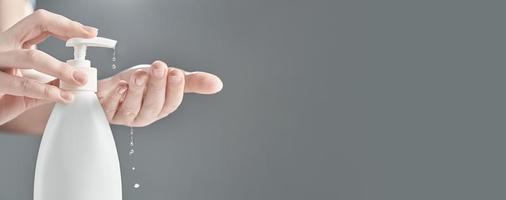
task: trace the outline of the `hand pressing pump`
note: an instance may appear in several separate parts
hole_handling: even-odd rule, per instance
[[[88,82],[82,86],[73,85],[69,83],[61,82],[60,88],[70,91],[74,94],[74,101],[69,104],[56,104],[50,116],[43,135],[39,150],[36,166],[34,186],[34,200],[122,200],[122,195],[120,166],[116,147],[108,121],[95,93],[97,89],[97,69],[91,67],[90,61],[85,59],[87,47],[115,48],[116,41],[105,38],[97,37],[92,39],[74,38],[67,40],[66,46],[74,48],[74,59],[66,62],[86,72],[88,76]]]

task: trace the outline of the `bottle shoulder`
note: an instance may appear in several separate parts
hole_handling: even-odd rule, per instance
[[[57,130],[65,129],[69,130],[91,126],[93,128],[106,129],[110,130],[109,123],[107,119],[99,101],[97,97],[94,93],[90,92],[76,92],[72,103],[66,104],[57,103],[53,109],[49,118],[45,132],[49,129],[59,129]]]

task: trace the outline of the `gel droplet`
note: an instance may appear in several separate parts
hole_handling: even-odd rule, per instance
[[[112,60],[113,64],[112,65],[112,69],[116,69],[118,67],[115,65],[116,59],[116,50],[114,47],[113,51],[113,55]]]
[[[132,127],[130,127],[130,143],[129,143],[131,148],[130,148],[129,152],[129,156],[132,156],[134,153],[134,128]],[[130,157],[131,172],[132,176],[132,177],[136,177],[134,176],[136,168],[134,165],[133,161],[133,157]],[[140,188],[140,184],[138,183],[134,183],[133,185],[133,189],[137,189]]]

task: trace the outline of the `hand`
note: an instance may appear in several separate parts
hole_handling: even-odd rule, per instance
[[[61,80],[72,84],[81,85],[85,84],[87,80],[86,74],[70,66],[43,52],[32,48],[37,44],[52,36],[62,40],[66,40],[73,37],[81,37],[88,38],[95,37],[97,33],[97,29],[88,27],[59,15],[43,10],[39,10],[25,18],[6,31],[0,34],[0,125],[11,120],[25,111],[31,108],[44,104],[57,101],[67,103],[72,101],[73,95],[69,92],[64,91],[55,86]],[[23,77],[19,69],[33,69],[57,78],[57,79],[48,83],[43,83],[36,80]]]
[[[140,65],[126,70],[106,79],[98,81],[98,96],[110,123],[114,124],[138,127],[146,126],[161,118],[165,117],[176,110],[182,101],[184,92],[189,92],[203,94],[213,94],[219,92],[223,86],[221,80],[215,75],[203,72],[195,72],[189,73],[179,69],[167,66],[164,62],[156,61],[150,65]]]

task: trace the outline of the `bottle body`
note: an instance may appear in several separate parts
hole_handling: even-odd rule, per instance
[[[70,105],[56,104],[46,126],[39,149],[35,173],[34,190],[34,200],[121,200],[122,196],[120,167],[116,147],[108,121],[94,91],[74,91],[74,100]]]

